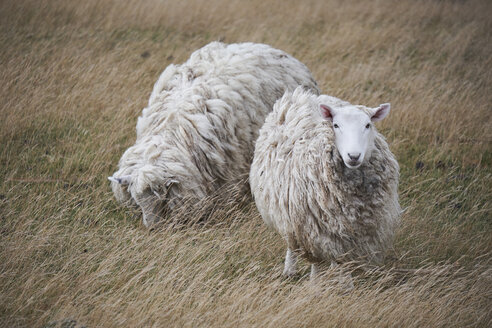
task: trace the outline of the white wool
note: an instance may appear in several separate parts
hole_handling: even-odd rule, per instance
[[[321,115],[320,104],[326,104],[333,107],[343,107],[351,104],[333,97],[315,95],[298,87],[294,92],[288,92],[275,103],[273,110],[267,117],[258,138],[250,174],[251,189],[258,209],[265,223],[276,230],[286,240],[288,248],[284,274],[291,275],[294,271],[295,260],[292,253],[300,253],[314,263],[323,261],[332,262],[363,257],[370,261],[381,262],[385,252],[392,242],[395,229],[399,221],[400,210],[397,193],[399,170],[398,164],[383,137],[375,130],[373,150],[358,168],[352,169],[345,165],[336,147],[332,123]],[[355,106],[363,112],[370,115],[365,106]]]
[[[135,144],[124,153],[119,163],[119,170],[112,176],[112,187],[116,198],[121,202],[132,200],[142,208],[146,225],[158,220],[165,199],[166,206],[172,207],[185,197],[203,198],[225,185],[243,182],[247,187],[247,176],[252,158],[256,138],[266,116],[270,112],[275,101],[283,95],[286,90],[293,90],[300,85],[317,93],[317,85],[306,66],[288,54],[264,44],[244,43],[227,45],[219,42],[213,42],[193,53],[187,62],[181,65],[171,65],[163,72],[154,86],[148,105],[138,119],[136,130],[137,136]],[[117,178],[129,179],[129,185],[119,184]]]

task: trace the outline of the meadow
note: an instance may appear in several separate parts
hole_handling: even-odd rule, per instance
[[[2,0],[0,6],[0,327],[492,327],[492,132],[491,125],[492,83],[492,5],[491,1],[333,0],[170,1],[148,0]],[[155,81],[168,64],[184,62],[193,51],[216,39],[228,43],[248,41],[266,43],[290,53],[309,67],[324,93],[371,107],[389,101],[393,108],[388,118],[377,124],[400,163],[400,201],[404,211],[394,244],[383,267],[355,268],[354,262],[342,269],[354,271],[354,290],[347,292],[339,288],[334,270],[327,270],[318,282],[310,283],[308,265],[303,262],[300,275],[292,280],[281,277],[285,246],[279,235],[265,226],[251,201],[218,203],[208,223],[179,225],[165,223],[153,232],[143,228],[140,213],[117,204],[106,178],[116,170],[119,157],[134,142],[136,120],[147,101]],[[170,220],[192,219],[196,213],[185,211]]]

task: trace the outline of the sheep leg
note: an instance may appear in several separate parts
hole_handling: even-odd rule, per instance
[[[313,281],[315,280],[319,272],[319,268],[317,264],[313,263],[311,265],[310,280]]]
[[[296,273],[296,268],[297,260],[296,255],[292,252],[290,248],[287,248],[283,273],[284,276],[289,277],[293,277]]]

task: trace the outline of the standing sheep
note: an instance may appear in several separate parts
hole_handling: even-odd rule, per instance
[[[227,45],[219,42],[213,42],[191,54],[188,61],[181,65],[169,65],[155,84],[147,106],[139,117],[136,129],[137,135],[135,144],[125,151],[119,163],[119,170],[109,177],[115,197],[121,202],[136,203],[142,210],[144,223],[147,227],[158,221],[167,208],[172,209],[185,198],[201,199],[228,185],[240,184],[247,185],[247,177],[254,150],[254,143],[266,116],[270,112],[275,101],[283,95],[286,90],[292,90],[301,85],[315,93],[319,92],[315,81],[306,66],[288,54],[264,44],[244,43]]]
[[[399,220],[400,210],[397,194],[399,167],[384,138],[376,130],[372,122],[381,120],[389,113],[390,105],[384,104],[375,109],[356,105],[325,95],[318,96],[298,88],[292,93],[287,93],[275,103],[273,110],[267,117],[257,140],[250,176],[251,189],[258,209],[265,223],[278,231],[288,245],[283,275],[292,276],[296,271],[296,253],[302,253],[311,263],[311,278],[317,271],[316,263],[327,261],[335,265],[337,261],[364,257],[369,261],[379,263],[383,260],[384,252],[391,244],[394,232]]]

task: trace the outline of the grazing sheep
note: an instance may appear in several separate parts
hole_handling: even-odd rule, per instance
[[[213,42],[191,54],[188,61],[181,65],[169,65],[155,84],[147,106],[138,119],[136,142],[123,155],[119,163],[119,170],[109,177],[115,197],[121,202],[136,204],[142,209],[144,226],[149,226],[158,221],[165,211],[178,205],[184,198],[201,199],[228,185],[242,184],[245,191],[249,193],[247,178],[254,150],[254,142],[266,116],[270,112],[275,101],[283,95],[286,90],[293,90],[300,85],[319,93],[316,83],[307,67],[288,54],[264,44],[244,43],[227,45],[219,42]]]
[[[400,209],[397,194],[399,167],[384,138],[376,130],[372,122],[381,120],[389,113],[390,105],[385,103],[377,108],[357,106],[330,96],[323,95],[317,96],[298,87],[293,93],[288,92],[275,103],[273,110],[267,117],[257,140],[250,176],[251,189],[258,209],[265,223],[279,232],[288,245],[283,275],[292,276],[296,270],[296,253],[302,253],[311,263],[311,278],[317,271],[316,263],[327,261],[333,265],[338,261],[363,257],[372,262],[381,263],[385,251],[391,244],[394,232],[399,220]]]

